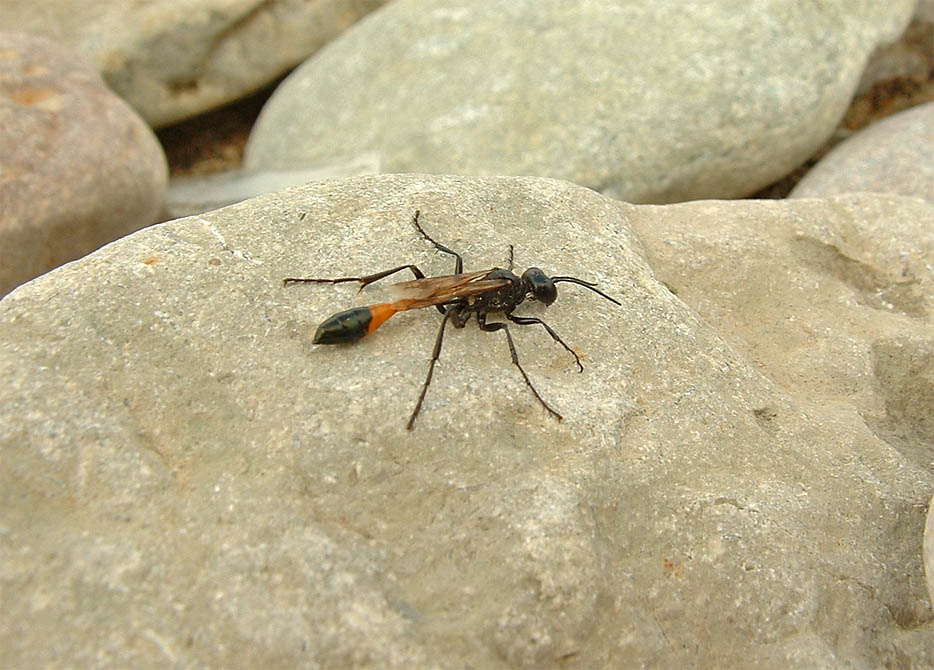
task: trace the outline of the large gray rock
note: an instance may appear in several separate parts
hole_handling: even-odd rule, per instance
[[[790,197],[821,197],[855,191],[869,191],[893,193],[919,197],[934,202],[934,102],[917,106],[889,117],[868,127],[837,146],[806,174],[790,193]]]
[[[925,570],[928,588],[929,597],[934,603],[934,514],[929,510],[934,509],[934,503],[928,507],[929,509],[925,530],[923,551]],[[932,504],[934,502],[934,498],[932,498]]]
[[[750,193],[786,174],[823,144],[845,111],[868,58],[878,45],[895,39],[909,21],[915,3],[911,0],[882,4],[869,0],[802,3],[793,0],[693,2],[688,1],[571,3],[555,0],[505,0],[459,4],[446,0],[398,0],[328,45],[290,76],[267,103],[247,146],[246,165],[257,170],[299,169],[377,152],[383,171],[483,174],[531,174],[564,178],[632,202],[667,202],[708,197],[733,197]]]
[[[927,502],[934,484],[929,455],[931,394],[921,393],[931,333],[933,206],[918,199],[876,196],[778,202],[701,202],[672,207],[634,207],[566,183],[528,178],[479,179],[409,175],[321,182],[147,229],[21,287],[0,302],[0,548],[0,588],[0,666],[52,665],[394,667],[925,667],[934,663],[934,634],[920,551]],[[441,317],[433,309],[399,315],[355,346],[315,347],[309,341],[319,320],[340,309],[381,299],[378,287],[281,285],[284,276],[347,276],[410,262],[435,275],[454,265],[419,237],[409,222],[416,207],[428,232],[464,254],[468,270],[503,264],[513,242],[517,262],[596,281],[623,306],[566,283],[553,306],[523,305],[519,312],[542,317],[583,357],[585,372],[539,328],[513,327],[520,360],[542,396],[565,415],[560,424],[541,409],[512,365],[502,333],[450,329],[416,431],[404,430]]]
[[[916,12],[917,19],[934,22],[934,0],[919,0]]]
[[[857,94],[875,96],[870,101],[877,110],[888,108],[892,101],[880,95],[880,91],[889,91],[892,98],[917,94],[919,99],[923,99],[923,89],[931,87],[930,73],[934,63],[934,17],[925,17],[922,4],[919,4],[915,17],[898,40],[881,46],[869,59],[857,90]],[[934,8],[934,2],[929,2],[930,7]]]
[[[269,84],[368,12],[384,4],[387,0],[325,0],[270,2],[259,0],[150,0],[140,3],[128,3],[122,0],[85,0],[65,3],[57,0],[0,0],[1,27],[47,36],[74,48],[95,62],[109,85],[129,102],[151,125],[160,126],[203,112],[243,96]]]
[[[348,163],[323,166],[313,170],[250,172],[237,170],[203,176],[179,177],[171,180],[166,195],[166,210],[171,216],[165,218],[179,218],[209,211],[240,202],[248,198],[303,184],[310,181],[379,173],[375,157],[360,156],[358,160]]]
[[[71,51],[59,47],[47,40],[20,34],[0,33],[0,297],[21,283],[63,263],[79,257],[115,239],[157,221],[168,180],[164,153],[150,129],[127,105],[104,85],[94,67]]]

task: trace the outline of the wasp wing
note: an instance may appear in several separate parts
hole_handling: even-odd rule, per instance
[[[430,277],[394,283],[387,288],[395,297],[413,299],[417,298],[422,299],[440,293],[446,293],[469,285],[485,278],[492,270],[485,270],[476,272]]]
[[[503,287],[509,283],[509,279],[486,279],[492,270],[424,278],[397,283],[390,286],[388,291],[399,300],[395,304],[399,311],[437,305],[480,294]]]

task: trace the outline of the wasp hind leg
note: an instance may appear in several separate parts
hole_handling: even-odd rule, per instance
[[[531,382],[528,376],[520,364],[515,346],[508,327],[508,323],[500,322],[486,323],[484,314],[478,312],[477,317],[480,329],[489,332],[494,332],[502,329],[505,332],[512,360],[522,375],[528,387],[536,398],[545,409],[559,421],[561,421],[563,417],[545,402]]]
[[[360,283],[360,290],[372,283],[406,269],[410,269],[417,279],[424,279],[425,275],[416,265],[408,264],[384,271],[361,277],[348,277],[332,279],[320,278],[301,278],[289,277],[283,279],[283,286],[299,283],[318,283],[335,284],[349,282],[356,282]]]

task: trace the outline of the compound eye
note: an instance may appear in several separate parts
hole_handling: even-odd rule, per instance
[[[523,274],[522,279],[529,288],[535,299],[545,304],[546,306],[551,304],[557,299],[557,291],[554,283],[541,269],[532,267],[526,270]]]

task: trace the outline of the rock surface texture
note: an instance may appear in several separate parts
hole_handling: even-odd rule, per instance
[[[364,15],[384,4],[386,0],[237,0],[153,0],[131,3],[120,0],[87,0],[65,3],[55,0],[0,0],[1,28],[46,36],[78,51],[94,62],[107,82],[153,126],[164,126],[235,100],[273,82]]]
[[[920,549],[933,484],[934,404],[934,205],[919,199],[876,195],[776,202],[697,202],[674,206],[632,206],[565,182],[528,178],[473,178],[409,175],[324,181],[146,229],[19,288],[0,302],[0,590],[0,667],[91,666],[436,668],[932,667],[934,627]],[[416,208],[427,232],[464,255],[467,271],[504,264],[514,243],[516,265],[589,279],[622,302],[619,308],[580,286],[561,284],[554,305],[523,304],[517,312],[542,318],[581,355],[585,371],[538,326],[511,328],[521,362],[541,395],[565,415],[560,423],[543,411],[512,364],[503,333],[450,328],[415,432],[404,429],[425,373],[441,315],[431,309],[403,313],[354,346],[312,346],[315,325],[336,311],[381,300],[378,283],[358,294],[353,285],[282,287],[286,276],[354,276],[413,262],[428,274],[450,273],[454,262],[421,239],[410,222]]]
[[[874,124],[837,146],[804,176],[792,191],[789,197],[823,197],[836,194],[859,191],[886,192],[918,197],[934,202],[934,102],[914,107]]]
[[[878,46],[896,40],[909,22],[916,3],[910,0],[881,4],[872,0],[828,0],[818,3],[771,0],[760,2],[565,2],[561,0],[501,0],[458,4],[445,0],[397,0],[336,39],[297,69],[276,91],[263,112],[247,147],[246,166],[254,170],[305,169],[376,153],[383,171],[498,175],[517,174],[564,178],[630,202],[666,202],[747,195],[783,176],[813,154],[827,139],[847,109],[870,55]]]
[[[150,129],[124,102],[107,89],[91,63],[45,39],[18,34],[0,33],[0,297],[21,283],[63,263],[88,253],[104,244],[156,221],[163,201],[167,179],[167,167],[161,147]]]

